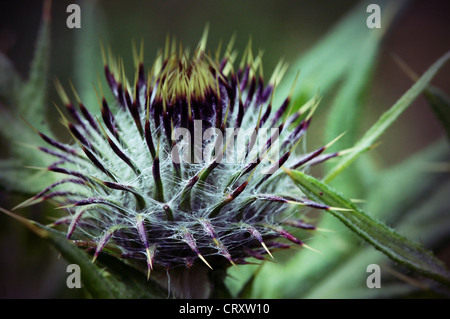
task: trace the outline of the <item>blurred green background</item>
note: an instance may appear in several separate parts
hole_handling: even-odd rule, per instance
[[[151,64],[158,49],[162,48],[167,34],[174,35],[184,46],[195,48],[206,24],[210,24],[208,48],[214,51],[222,38],[225,45],[234,32],[237,36],[235,48],[242,52],[251,36],[254,50],[263,50],[264,73],[267,80],[281,57],[291,65],[297,57],[312,47],[359,1],[342,0],[338,1],[146,1],[139,0],[77,1],[53,0],[51,12],[52,45],[51,50],[50,79],[57,77],[67,86],[69,79],[73,80],[87,106],[93,110],[97,107],[91,87],[98,74],[103,77],[99,42],[109,43],[114,53],[122,56],[129,71],[128,77],[132,77],[132,40],[138,42],[143,38],[145,45],[145,63]],[[362,128],[368,127],[411,86],[412,82],[394,62],[392,55],[396,54],[418,73],[422,73],[438,58],[450,49],[449,35],[450,31],[450,2],[445,0],[426,1],[418,0],[409,2],[398,15],[383,41],[362,121]],[[0,298],[59,298],[79,296],[80,291],[66,289],[66,264],[53,249],[10,218],[0,214]],[[373,151],[379,166],[388,167],[397,163],[446,134],[423,98],[418,98],[382,140],[382,144]],[[30,0],[26,1],[0,1],[0,51],[10,58],[21,75],[27,77],[40,21],[43,1]],[[326,113],[319,109],[308,134],[308,150],[321,146]],[[71,2],[81,5],[81,29],[68,29],[66,8]],[[445,92],[450,92],[450,65],[446,65],[433,80],[433,84]],[[10,209],[23,199],[19,195],[0,193],[0,206]],[[42,205],[23,212],[32,219],[41,220],[47,206]],[[49,107],[48,119],[56,133],[61,130],[56,113]],[[50,82],[48,101],[60,102]],[[0,158],[7,156],[5,145],[11,141],[0,140]],[[333,92],[329,92],[322,100],[322,106],[333,101]],[[449,262],[450,250],[443,249],[439,256]]]

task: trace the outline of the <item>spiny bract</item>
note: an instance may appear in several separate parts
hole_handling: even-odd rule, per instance
[[[278,64],[268,83],[264,83],[260,55],[254,57],[249,44],[237,70],[232,66],[236,57],[232,39],[221,59],[219,49],[214,57],[206,53],[206,31],[193,55],[168,40],[165,50],[160,52],[148,74],[144,71],[142,47],[134,50],[136,69],[133,87],[126,79],[123,61],[102,50],[105,75],[115,100],[114,105],[107,101],[99,84],[97,89],[102,121],[93,116],[83,104],[72,86],[77,106],[73,104],[59,82],[56,86],[62,100],[73,119],[70,123],[61,112],[63,122],[76,142],[72,145],[63,144],[40,132],[40,136],[51,146],[38,148],[58,159],[46,169],[61,174],[61,179],[20,206],[24,206],[49,199],[56,201],[68,212],[68,216],[55,221],[54,225],[67,225],[67,238],[92,252],[94,260],[103,252],[142,264],[148,277],[153,269],[168,271],[178,267],[188,269],[199,264],[212,269],[223,269],[230,265],[245,264],[250,256],[261,259],[273,249],[290,247],[275,240],[282,237],[296,244],[305,245],[282,227],[315,228],[294,215],[301,205],[324,209],[329,207],[305,199],[295,189],[280,167],[299,168],[319,163],[338,154],[322,154],[327,145],[310,153],[300,154],[295,149],[310,124],[312,114],[319,101],[316,97],[294,112],[290,103],[293,90],[281,105],[272,105],[274,91],[287,67],[282,63]],[[251,133],[245,135],[233,134],[241,129]],[[180,130],[184,135],[182,140],[175,134]]]

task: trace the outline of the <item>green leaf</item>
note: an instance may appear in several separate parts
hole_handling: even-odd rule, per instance
[[[105,17],[99,1],[95,0],[84,0],[79,4],[83,9],[83,27],[75,33],[73,68],[74,77],[73,79],[74,85],[84,105],[91,111],[98,112],[98,105],[97,98],[92,86],[97,80],[101,81],[103,87],[108,87],[106,80],[103,76],[97,76],[103,72],[103,65],[101,57],[100,40],[106,44],[108,43]]]
[[[447,161],[450,157],[450,152],[447,142],[445,139],[423,150],[419,153],[388,169],[379,172],[371,183],[370,192],[364,197],[366,210],[371,212],[373,216],[387,221],[396,228],[407,234],[412,238],[417,239],[433,247],[440,240],[444,239],[442,230],[448,225],[447,218],[434,213],[442,210],[445,204],[439,209],[428,204],[428,198],[434,199],[434,190],[442,188],[442,181],[447,175],[428,170],[434,166],[429,163]],[[317,293],[320,286],[346,286],[347,278],[337,274],[345,273],[344,268],[361,274],[359,282],[352,281],[353,287],[364,285],[366,291],[365,280],[368,274],[364,272],[369,262],[357,263],[361,259],[354,256],[368,250],[384,258],[383,260],[371,259],[370,263],[384,264],[387,257],[367,245],[361,245],[361,240],[329,213],[320,217],[320,223],[316,226],[322,229],[326,229],[333,232],[315,231],[313,236],[308,239],[308,244],[324,254],[320,255],[306,249],[302,249],[294,254],[282,265],[265,264],[262,273],[256,280],[257,291],[263,291],[264,295],[259,297],[270,297],[269,292],[274,291],[282,291],[280,298],[304,298]],[[420,209],[423,213],[423,218],[416,226],[406,227],[413,220],[416,208],[422,206],[424,199],[428,205]],[[428,237],[433,237],[436,241],[429,241]],[[422,229],[417,225],[425,226],[426,230]],[[369,296],[376,297],[375,291]],[[382,288],[382,296],[387,296]],[[340,295],[344,295],[344,287]],[[355,164],[366,158],[359,159]]]
[[[0,127],[6,128],[0,132],[7,141],[8,150],[5,150],[8,157],[0,160],[0,189],[28,195],[35,194],[43,189],[56,180],[56,175],[50,172],[27,168],[26,166],[46,167],[54,159],[49,155],[36,149],[43,142],[37,134],[26,125],[18,116],[5,109],[1,109]]]
[[[279,105],[290,89],[298,70],[300,70],[300,75],[296,90],[292,100],[294,104],[300,106],[312,97],[320,90],[320,94],[323,95],[338,82],[353,65],[354,62],[360,54],[361,47],[371,36],[380,37],[388,29],[392,19],[406,1],[398,1],[392,2],[380,0],[382,1],[374,1],[380,6],[383,13],[383,27],[380,31],[367,28],[366,24],[367,14],[366,10],[367,4],[362,2],[341,19],[321,41],[295,61],[292,64],[281,85],[277,87],[275,98],[275,105]]]
[[[410,208],[406,217],[402,221],[397,223],[395,227],[400,231],[409,234],[409,237],[419,240],[429,246],[433,246],[439,248],[446,244],[448,237],[448,231],[450,228],[450,214],[448,208],[448,194],[450,194],[450,179],[443,177],[438,185],[433,185],[433,191],[428,190],[421,199],[416,201],[416,205]]]
[[[345,131],[344,136],[331,147],[330,152],[345,149],[351,147],[356,141],[359,132],[363,107],[367,94],[374,67],[377,59],[379,43],[381,37],[380,33],[372,32],[362,44],[359,53],[355,58],[354,64],[350,67],[345,80],[338,92],[334,102],[329,110],[325,127],[325,141],[330,141],[341,134]],[[355,197],[363,196],[365,188],[360,186],[365,184],[363,180],[368,178],[376,172],[367,168],[368,160],[358,163],[355,169],[347,171],[347,174],[335,182],[335,185],[339,185],[340,190]],[[332,162],[325,162],[326,172],[332,168]]]
[[[444,180],[449,178],[446,175],[434,170],[435,164],[450,161],[450,151],[447,140],[443,139],[411,156],[399,163],[378,173],[378,179],[371,184],[371,189],[366,198],[367,201],[366,206],[368,210],[378,218],[382,219],[391,224],[398,223],[402,223],[404,217],[413,209],[429,198],[440,186]]]
[[[366,280],[368,273],[366,272],[367,266],[374,263],[380,265],[380,255],[384,256],[379,252],[372,249],[360,249],[356,248],[355,250],[344,263],[333,269],[324,276],[320,280],[307,291],[300,296],[303,298],[347,298],[358,297],[352,295],[348,288],[350,287],[355,288],[365,287],[367,291],[380,290],[384,292],[384,285],[382,285],[382,289],[368,289],[366,285]]]
[[[17,102],[16,99],[20,91],[22,84],[22,80],[9,59],[4,54],[0,52],[0,102],[3,102],[8,105],[12,105]]]
[[[36,42],[36,46],[28,80],[24,85],[20,93],[18,108],[18,113],[33,124],[34,127],[40,131],[49,132],[47,121],[46,122],[47,107],[46,103],[47,93],[50,47],[50,1],[45,1],[44,5],[41,25],[38,32],[38,37]]]
[[[0,177],[0,188],[11,191],[27,194],[34,193],[42,189],[43,179],[38,178],[41,174],[24,167],[28,165],[46,166],[50,157],[42,152],[33,152],[25,151],[23,144],[36,146],[43,142],[39,136],[29,128],[21,117],[32,123],[33,127],[50,135],[50,131],[46,119],[46,103],[50,45],[50,1],[44,1],[42,19],[38,34],[34,55],[30,70],[29,79],[25,82],[21,80],[10,63],[4,57],[0,55],[0,68],[7,73],[0,75],[0,98],[4,98],[6,105],[0,105],[2,115],[0,119],[0,134],[8,140],[7,159],[0,161],[1,172]],[[52,177],[46,174],[47,183],[53,181]],[[7,95],[5,90],[10,90]]]
[[[356,58],[346,77],[345,81],[340,88],[327,116],[327,123],[325,126],[325,140],[330,141],[341,134],[345,131],[347,133],[328,150],[336,150],[351,147],[356,140],[356,136],[363,103],[375,64],[378,51],[378,38],[374,32],[361,46],[360,54]]]
[[[421,77],[391,108],[382,115],[355,145],[352,151],[343,157],[324,178],[324,181],[328,183],[332,180],[355,160],[360,155],[369,149],[377,140],[394,122],[407,108],[427,86],[433,77],[448,60],[450,57],[450,52],[448,52],[435,62]]]
[[[28,196],[39,192],[50,184],[55,181],[55,175],[49,172],[44,176],[41,171],[32,170],[24,167],[26,164],[15,159],[6,159],[0,161],[0,190],[24,195]]]
[[[435,257],[432,253],[422,246],[413,242],[397,233],[384,224],[368,215],[349,200],[344,197],[329,186],[314,178],[298,171],[286,170],[289,175],[294,182],[303,192],[307,196],[313,200],[322,202],[327,205],[333,207],[338,207],[353,210],[349,211],[328,210],[332,215],[337,218],[352,231],[396,262],[423,276],[434,279],[446,285],[450,286],[450,274],[440,260]]]
[[[75,245],[70,241],[66,239],[64,234],[58,231],[17,215],[0,207],[0,211],[19,221],[37,235],[50,243],[59,250],[64,258],[70,263],[77,264],[81,270],[81,278],[84,286],[93,298],[163,298],[167,297],[167,293],[157,284],[151,280],[147,282],[144,274],[125,264],[116,258],[100,255],[96,263],[92,263],[92,257]],[[108,267],[104,270],[101,266],[100,263]]]
[[[450,138],[450,100],[448,96],[438,88],[431,85],[427,85],[429,86],[424,90],[424,95],[438,119],[442,124],[447,133],[448,138]],[[413,81],[417,81],[419,77],[404,61],[397,56],[393,56],[398,65]]]
[[[361,113],[368,89],[377,60],[381,40],[390,28],[393,19],[401,6],[400,2],[388,5],[381,2],[383,13],[383,27],[374,29],[364,28],[360,26],[362,18],[366,18],[367,14],[365,8],[359,8],[359,14],[364,13],[364,17],[355,20],[353,28],[359,28],[359,39],[352,38],[358,45],[358,49],[351,54],[344,55],[349,59],[348,64],[343,76],[344,80],[327,115],[327,122],[325,126],[325,142],[331,141],[345,130],[346,134],[331,147],[329,151],[333,149],[338,150],[352,146],[356,140],[359,127]],[[349,41],[341,43],[341,45],[348,45]]]
[[[430,105],[437,117],[440,121],[447,134],[447,136],[450,140],[450,98],[443,92],[439,89],[430,85],[424,92],[425,97],[428,101]]]
[[[410,278],[405,279],[410,284],[395,284],[386,282],[386,275],[390,266],[386,256],[366,246],[355,245],[350,255],[339,266],[332,269],[305,294],[298,296],[304,298],[351,298],[355,297],[362,298],[385,298],[408,293],[419,289],[429,291],[433,291],[442,294],[439,288],[435,287],[428,282],[420,282]],[[407,212],[407,218],[403,218],[395,224],[397,229],[403,233],[407,233],[410,237],[421,241],[431,247],[439,247],[448,236],[448,231],[450,224],[450,216],[444,207],[450,190],[450,183],[438,186],[437,191],[427,196],[425,190],[421,187],[421,193],[415,192],[409,196],[413,204],[398,210]],[[367,289],[365,282],[367,275],[365,271],[368,264],[377,264],[381,266],[382,276],[382,289]],[[389,209],[386,215],[397,214],[396,209]],[[398,188],[403,188],[404,183],[400,183]],[[394,203],[393,206],[400,206],[400,203]],[[389,197],[385,201],[390,202]]]

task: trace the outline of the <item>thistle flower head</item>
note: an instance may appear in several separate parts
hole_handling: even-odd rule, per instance
[[[148,73],[144,67],[142,48],[134,51],[136,69],[132,84],[126,79],[124,63],[103,50],[105,76],[115,100],[107,102],[100,84],[96,87],[101,113],[98,118],[85,107],[72,87],[77,103],[73,103],[59,82],[57,89],[72,119],[61,118],[75,141],[70,145],[61,143],[44,134],[38,133],[50,145],[39,149],[57,158],[47,169],[61,175],[61,179],[27,201],[22,206],[49,199],[56,200],[68,214],[54,223],[67,226],[67,238],[90,250],[94,260],[104,252],[139,264],[148,277],[152,271],[171,271],[178,268],[188,272],[197,267],[207,272],[247,263],[250,256],[260,259],[273,258],[271,250],[288,247],[287,243],[305,245],[288,231],[288,227],[315,229],[295,216],[303,205],[327,210],[329,207],[307,200],[292,186],[280,166],[298,169],[318,163],[338,153],[322,154],[327,146],[302,155],[296,147],[306,132],[318,100],[314,98],[293,112],[291,103],[292,93],[279,105],[273,105],[274,90],[286,69],[283,63],[279,64],[268,82],[263,79],[261,55],[254,56],[249,44],[238,67],[234,65],[236,56],[231,40],[222,58],[219,51],[213,56],[206,53],[206,32],[193,54],[168,41],[165,50],[160,52]]]

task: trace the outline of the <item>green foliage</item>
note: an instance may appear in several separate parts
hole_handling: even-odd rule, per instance
[[[450,286],[450,274],[442,263],[426,249],[420,245],[412,242],[406,238],[400,235],[381,222],[375,219],[337,192],[331,187],[320,181],[299,171],[288,171],[289,175],[295,183],[310,199],[324,203],[330,206],[349,209],[351,211],[340,211],[329,209],[330,213],[337,218],[355,233],[395,261],[424,276],[429,277]]]
[[[43,189],[53,177],[49,174],[42,176],[42,172],[23,167],[31,165],[44,167],[50,157],[36,150],[29,150],[30,146],[34,148],[42,143],[39,137],[24,121],[32,121],[34,128],[49,135],[50,132],[46,116],[48,108],[47,103],[48,78],[50,45],[50,20],[47,14],[44,15],[38,34],[34,56],[31,66],[28,80],[22,80],[8,59],[4,55],[0,55],[0,110],[2,114],[0,118],[0,135],[9,141],[8,146],[10,158],[0,160],[0,167],[2,171],[0,175],[0,188],[22,194],[31,194]]]
[[[47,109],[47,95],[50,46],[50,23],[49,18],[44,17],[38,35],[34,56],[31,67],[28,81],[21,87],[18,104],[18,113],[26,119],[32,120],[36,129],[42,132],[48,133],[48,124],[46,119]]]
[[[380,118],[364,135],[355,145],[350,153],[344,156],[332,170],[325,176],[324,181],[329,182],[348,166],[360,155],[368,150],[387,129],[405,110],[426,88],[432,78],[442,67],[446,63],[450,57],[450,51],[432,65],[414,85],[388,110]]]
[[[77,32],[75,35],[75,46],[82,49],[75,50],[74,55],[74,65],[79,65],[84,67],[74,68],[74,74],[73,83],[86,107],[91,111],[97,110],[98,106],[97,98],[93,87],[93,83],[97,83],[97,80],[101,81],[103,87],[107,87],[103,77],[99,77],[98,66],[102,65],[100,50],[100,41],[106,44],[108,43],[107,32],[105,25],[103,12],[99,8],[99,1],[95,0],[84,0],[79,4],[83,9],[83,32]],[[103,34],[102,38],[99,38],[98,34]],[[85,79],[91,79],[88,81]]]
[[[358,4],[345,16],[313,47],[293,62],[281,84],[277,89],[277,96],[281,99],[286,96],[298,71],[300,71],[300,75],[293,98],[294,106],[300,106],[319,92],[321,96],[325,96],[340,81],[345,77],[354,84],[356,78],[362,79],[362,83],[355,83],[361,88],[365,86],[365,79],[373,66],[380,41],[383,35],[389,28],[393,18],[405,1],[399,1],[394,3],[387,1],[377,1],[384,13],[383,29],[370,29],[365,27],[367,16],[365,3]],[[350,104],[342,107],[354,107]],[[357,97],[362,93],[358,92]],[[341,107],[334,107],[340,109]]]
[[[125,264],[116,258],[110,258],[103,256],[99,259],[98,263],[94,264],[90,255],[89,255],[70,241],[68,241],[63,233],[30,220],[21,217],[1,208],[0,211],[16,219],[40,237],[47,241],[57,249],[68,262],[76,264],[80,267],[82,282],[92,298],[100,298],[104,299],[117,298],[162,298],[167,296],[162,288],[152,281],[146,281],[143,274],[130,266]],[[103,270],[104,266],[107,270]]]

